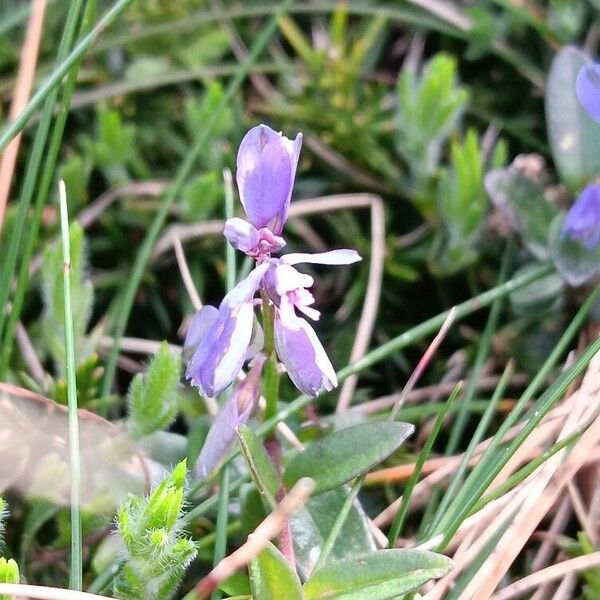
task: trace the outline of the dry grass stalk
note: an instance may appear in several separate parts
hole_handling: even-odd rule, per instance
[[[499,592],[491,596],[491,600],[509,600],[517,597],[524,593],[549,581],[555,580],[568,575],[600,565],[600,552],[593,553],[581,556],[552,565],[540,571],[535,572],[528,576],[504,588]]]
[[[484,563],[461,595],[461,600],[475,599],[484,600],[490,597],[504,575],[530,538],[536,527],[552,507],[567,484],[594,453],[595,448],[600,439],[600,417],[596,417],[569,453],[566,449],[553,457],[543,465],[529,482],[526,496],[518,506],[514,518],[491,554]],[[600,368],[600,357],[596,357],[591,363],[580,389],[576,395],[576,402],[566,419],[558,439],[563,439],[590,419],[597,407],[600,396],[600,383],[598,375]]]
[[[12,121],[16,119],[27,105],[33,84],[46,7],[46,0],[33,0],[31,7],[30,15],[22,47],[20,62],[8,120]],[[11,184],[20,145],[21,134],[17,134],[8,145],[4,151],[0,160],[0,231],[2,230]]]

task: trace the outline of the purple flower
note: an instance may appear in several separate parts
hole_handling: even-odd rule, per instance
[[[251,343],[254,321],[254,296],[269,265],[265,263],[255,268],[249,275],[226,295],[217,310],[213,307],[203,307],[196,316],[187,337],[193,336],[190,341],[197,345],[186,371],[186,377],[191,380],[192,385],[197,386],[202,394],[213,397],[220,393],[233,382],[248,357],[247,352]]]
[[[578,74],[576,82],[576,93],[580,102],[592,118],[596,121],[600,122],[600,64],[596,63],[593,63],[582,66]]]
[[[236,175],[241,202],[251,224],[257,229],[268,228],[275,236],[280,234],[287,218],[303,135],[299,133],[293,141],[285,137],[263,124],[251,129],[245,136],[240,145],[237,158],[237,171]]]
[[[218,467],[231,448],[236,436],[236,427],[247,422],[256,407],[260,392],[260,375],[265,359],[264,355],[260,354],[256,357],[246,378],[237,387],[221,407],[210,429],[199,457],[195,471],[196,475],[205,477]]]
[[[196,346],[185,375],[206,395],[214,396],[227,387],[237,375],[249,355],[258,351],[251,342],[254,320],[254,296],[260,287],[275,307],[274,334],[275,350],[294,384],[304,393],[315,396],[322,390],[332,390],[337,384],[335,372],[312,327],[296,311],[316,321],[320,314],[313,306],[315,300],[309,289],[313,283],[312,277],[297,270],[294,265],[301,263],[328,265],[347,265],[362,259],[354,250],[338,250],[316,254],[294,253],[275,259],[270,255],[285,247],[285,240],[280,236],[287,217],[302,139],[299,133],[293,142],[263,124],[250,130],[241,143],[237,160],[237,179],[241,201],[249,221],[238,218],[228,219],[223,233],[233,247],[256,259],[258,265],[247,278],[226,295],[218,310],[212,307],[203,308],[194,319],[185,346]],[[253,336],[260,343],[260,336]]]
[[[595,184],[591,184],[585,187],[569,211],[565,219],[562,230],[562,236],[575,240],[583,242],[588,249],[593,249],[600,241],[600,185]]]

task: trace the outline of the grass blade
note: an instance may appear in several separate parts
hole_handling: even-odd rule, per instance
[[[77,406],[76,371],[73,325],[73,317],[71,307],[70,267],[70,242],[67,201],[64,181],[60,180],[59,185],[61,233],[62,240],[64,268],[63,283],[66,360],[69,444],[70,471],[71,533],[71,563],[69,584],[72,590],[82,590],[82,540],[80,506],[81,469],[80,460],[79,433]]]

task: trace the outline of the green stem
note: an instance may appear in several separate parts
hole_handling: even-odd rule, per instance
[[[73,316],[71,307],[70,260],[70,241],[66,192],[64,181],[59,181],[61,229],[64,268],[63,273],[64,318],[65,334],[66,364],[68,411],[70,473],[71,533],[71,553],[70,588],[76,590],[82,590],[82,540],[80,506],[81,471],[77,404],[76,369],[74,342]]]
[[[266,402],[265,419],[270,419],[276,416],[278,405],[279,375],[277,368],[277,361],[274,342],[274,309],[266,294],[262,293],[262,306],[264,341],[264,353],[267,358],[264,368],[264,387],[263,392]]]
[[[229,470],[225,464],[221,470],[220,474],[219,495],[217,518],[217,525],[215,535],[215,543],[213,557],[213,566],[215,566],[225,557],[227,548],[227,541],[230,491],[229,488]],[[220,600],[222,596],[220,589],[216,588],[211,595],[211,600]]]
[[[240,87],[256,60],[276,31],[278,18],[292,4],[292,0],[284,0],[254,43],[247,58],[229,84],[219,103],[210,114],[203,129],[199,134],[193,146],[187,154],[172,183],[163,198],[162,202],[138,253],[121,304],[113,332],[114,342],[107,362],[102,391],[103,398],[109,397],[116,372],[120,340],[125,331],[137,291],[155,243],[163,227],[173,201],[179,196],[180,192],[211,132],[224,110]]]

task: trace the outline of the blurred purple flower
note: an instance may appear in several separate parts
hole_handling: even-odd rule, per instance
[[[578,74],[576,82],[576,93],[579,100],[582,105],[594,120],[600,122],[600,64],[596,63],[593,63],[582,66]]]
[[[280,234],[287,218],[302,141],[301,133],[292,141],[264,125],[260,125],[247,132],[240,145],[237,158],[237,180],[241,202],[251,224],[257,229],[267,228],[276,236]]]
[[[584,188],[569,211],[565,219],[562,230],[562,236],[578,241],[583,242],[588,249],[593,249],[600,241],[600,185],[596,184],[590,184]]]
[[[259,354],[254,360],[247,376],[237,387],[221,407],[210,429],[199,457],[195,471],[196,476],[206,477],[219,466],[233,445],[236,435],[236,428],[240,425],[246,423],[255,409],[260,393],[260,375],[265,359],[264,355]]]

